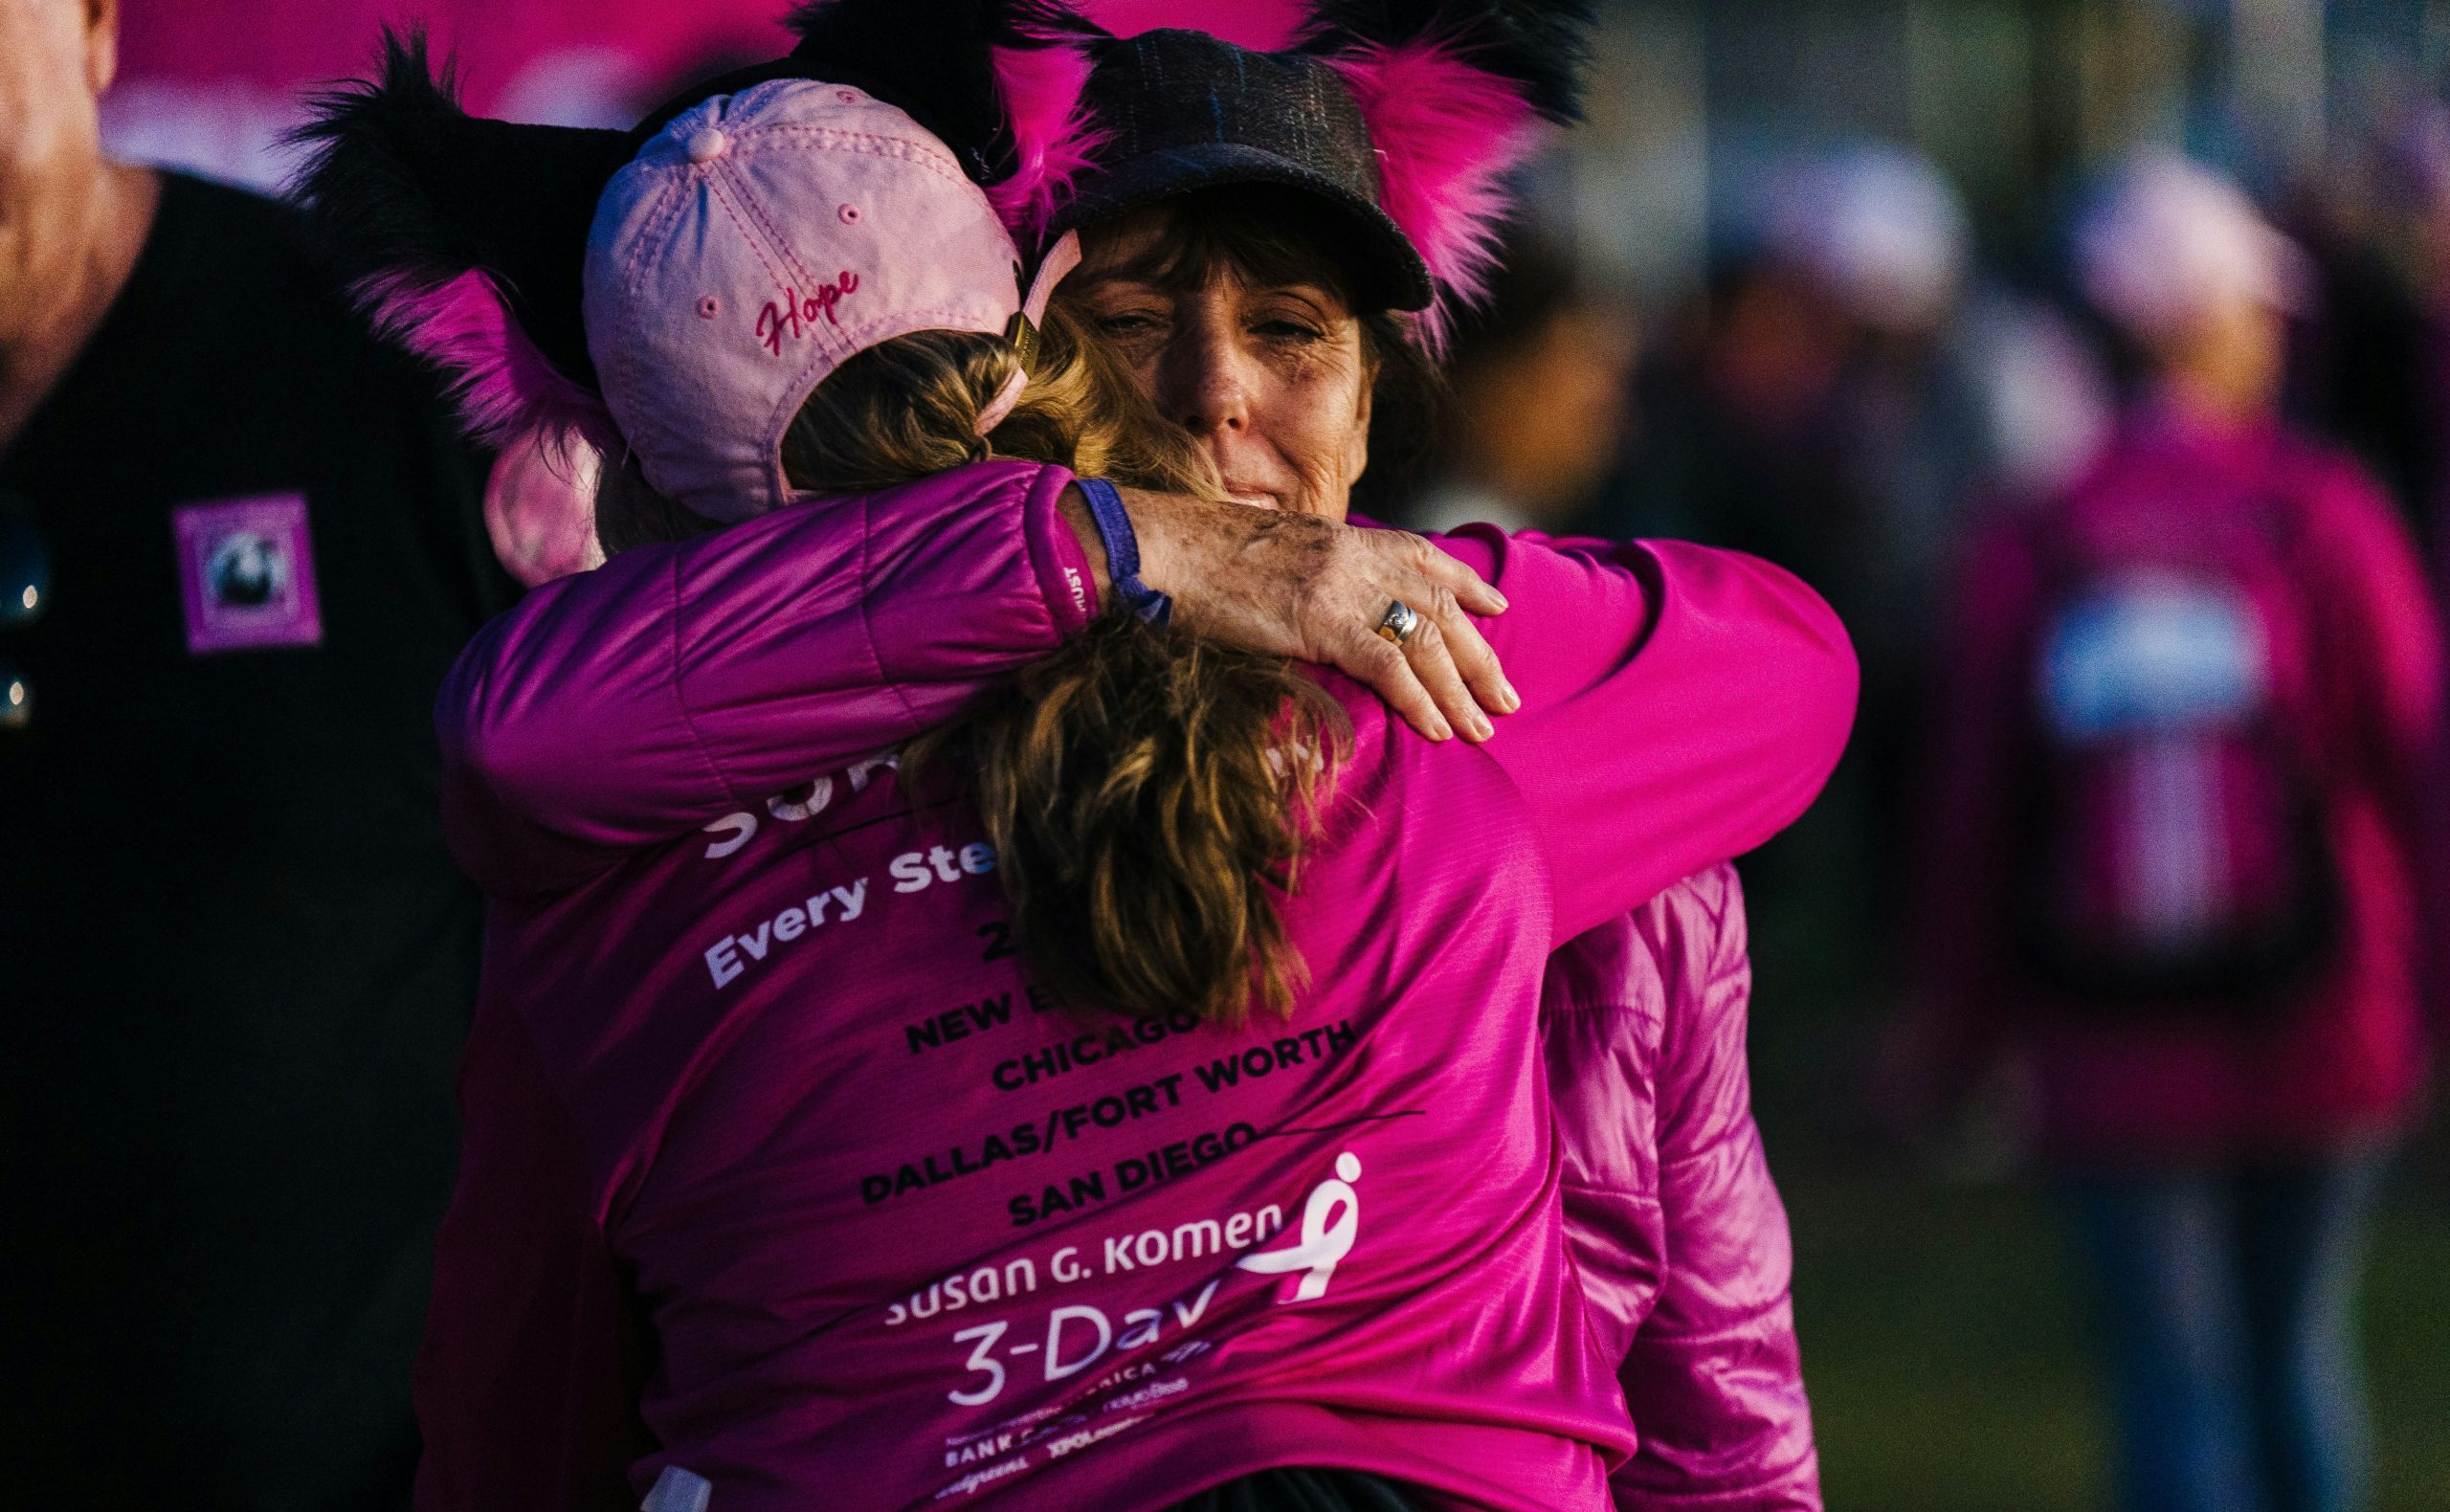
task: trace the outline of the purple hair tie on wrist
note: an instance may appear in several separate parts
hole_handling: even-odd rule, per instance
[[[1140,564],[1136,534],[1116,489],[1107,480],[1082,478],[1075,479],[1088,502],[1091,516],[1105,549],[1111,585],[1119,600],[1145,623],[1162,628],[1169,622],[1171,604],[1169,594],[1151,589],[1139,578]]]

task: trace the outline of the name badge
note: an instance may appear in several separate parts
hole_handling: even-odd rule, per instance
[[[314,572],[305,497],[301,494],[280,494],[189,504],[173,510],[189,650],[197,655],[256,648],[320,645],[323,631]]]

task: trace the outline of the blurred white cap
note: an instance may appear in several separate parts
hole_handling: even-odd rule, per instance
[[[2074,270],[2082,293],[2106,318],[2148,346],[2173,337],[2211,312],[2242,299],[2290,313],[2303,309],[2312,293],[2312,267],[2301,248],[2270,225],[2244,193],[2228,180],[2177,154],[2153,152],[2129,162],[2080,218],[2073,238]]]
[[[1860,319],[1878,328],[1908,331],[1931,328],[1947,318],[1957,297],[1966,254],[1967,219],[1954,189],[1926,158],[1904,149],[1860,145],[1805,164],[1781,178],[1765,228],[1767,252],[1812,274]]]

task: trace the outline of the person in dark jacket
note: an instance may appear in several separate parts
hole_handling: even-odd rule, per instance
[[[434,1238],[456,1167],[451,1078],[475,998],[481,905],[443,849],[429,709],[460,643],[516,595],[487,545],[481,457],[458,439],[430,377],[370,339],[295,211],[256,195],[108,160],[98,145],[97,97],[112,78],[117,8],[107,0],[9,0],[0,6],[0,1464],[12,1506],[377,1509],[402,1504],[419,1448],[408,1399]]]

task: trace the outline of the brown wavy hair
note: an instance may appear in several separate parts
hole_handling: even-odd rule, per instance
[[[922,787],[943,772],[966,787],[998,853],[998,870],[1027,966],[1060,1000],[1150,1018],[1187,1011],[1207,1021],[1237,1026],[1258,1010],[1287,1015],[1307,973],[1280,916],[1350,728],[1340,705],[1291,664],[1110,611],[1066,646],[1027,666],[957,721],[913,739],[902,750],[904,779]],[[830,494],[884,488],[997,455],[1047,462],[1125,485],[1221,500],[1214,473],[1185,433],[1166,425],[1060,303],[1049,313],[1020,402],[987,442],[976,435],[977,417],[1023,363],[1016,346],[998,337],[949,331],[916,332],[858,353],[823,381],[786,431],[781,456],[794,487]],[[633,462],[605,468],[597,502],[597,533],[606,552],[716,527],[652,491]]]

